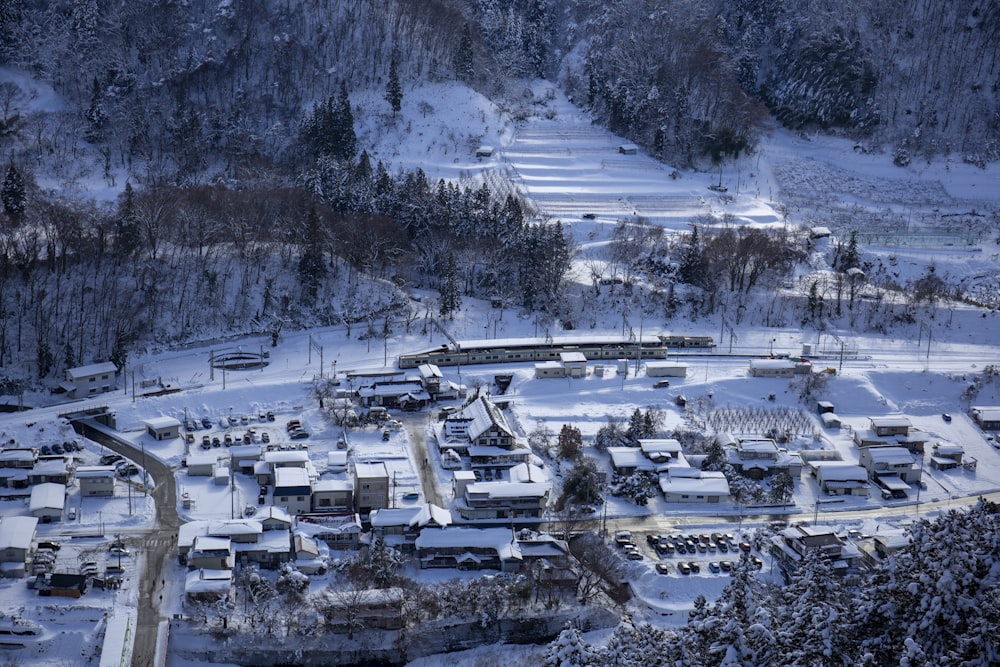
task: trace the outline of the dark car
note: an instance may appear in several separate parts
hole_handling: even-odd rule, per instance
[[[43,456],[47,456],[51,455],[52,451],[52,449],[47,445],[43,445],[40,449],[40,454]]]
[[[222,442],[218,436],[216,436],[212,438],[212,446],[215,447],[220,447],[222,443]]]
[[[207,435],[202,437],[201,446],[202,449],[207,449],[211,448],[212,444],[211,438]]]
[[[206,429],[208,429],[212,427],[212,421],[207,417],[203,417],[201,420],[202,427]]]
[[[65,453],[64,452],[63,446],[57,443],[52,445],[51,449],[53,453],[57,455],[61,455]]]
[[[683,574],[690,574],[692,570],[689,564],[684,562],[680,562],[677,566],[679,571]]]
[[[668,563],[664,562],[657,562],[655,566],[656,571],[660,574],[670,574],[670,567]]]
[[[310,434],[306,431],[302,429],[296,429],[289,432],[289,437],[294,440],[303,439],[309,438]]]
[[[942,415],[942,419],[946,422],[951,422],[952,418],[951,414],[947,413],[943,413]]]
[[[700,566],[698,562],[691,561],[688,564],[690,568],[693,573],[697,573],[700,572]]]

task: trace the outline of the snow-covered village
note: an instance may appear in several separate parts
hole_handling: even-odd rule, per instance
[[[4,147],[0,282],[0,665],[211,665],[545,666],[999,665],[1000,489],[1000,133],[980,116],[996,111],[995,9],[963,0],[946,11],[911,0],[899,12],[964,26],[968,53],[903,67],[909,48],[835,11],[850,45],[808,32],[834,14],[767,3],[571,3],[434,0],[422,13],[405,2],[306,2],[294,9],[225,1],[205,7],[147,1],[128,10],[91,2],[0,5],[0,146]],[[986,82],[975,111],[943,93],[903,111],[919,76],[947,80]],[[27,37],[47,22],[66,31],[37,46]],[[827,52],[824,79],[794,65]],[[954,38],[913,28],[930,45]],[[728,63],[709,74],[697,58]]]

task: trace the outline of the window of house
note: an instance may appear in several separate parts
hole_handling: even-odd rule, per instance
[[[96,382],[96,377],[91,377],[87,380],[91,383]]]
[[[682,494],[681,497],[683,499],[687,499],[690,497],[686,494]]]

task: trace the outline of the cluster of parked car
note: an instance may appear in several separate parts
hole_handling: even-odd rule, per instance
[[[627,530],[616,531],[614,538],[616,545],[624,551],[625,557],[629,560],[642,560],[643,555],[640,549],[632,540],[631,532]]]
[[[758,556],[751,554],[752,548],[750,543],[743,541],[738,542],[732,534],[714,533],[710,534],[688,535],[678,533],[665,535],[647,535],[647,544],[651,547],[662,557],[668,557],[687,555],[705,555],[727,553],[738,555],[745,554],[758,569],[763,568],[763,562]],[[681,561],[676,563],[676,570],[682,574],[700,573],[704,564],[711,573],[732,572],[733,560],[713,560],[706,563],[695,561]],[[661,560],[655,565],[657,573],[666,574],[672,572],[671,563]]]
[[[260,411],[255,418],[249,414],[242,414],[238,416],[229,415],[219,419],[219,426],[224,429],[242,426],[248,426],[254,419],[261,423],[276,421],[273,411]],[[201,418],[187,418],[184,422],[184,429],[190,433],[196,431],[200,428],[209,429],[213,428],[213,420],[206,416]]]
[[[59,455],[81,451],[84,449],[83,445],[74,441],[66,441],[62,443],[57,443],[50,445],[44,445],[40,447],[39,452],[42,456]]]
[[[214,447],[219,447],[223,446],[230,447],[237,444],[252,444],[256,442],[267,444],[271,441],[269,433],[265,431],[258,432],[256,429],[250,428],[243,435],[236,438],[230,433],[225,433],[221,438],[217,435],[215,436],[203,435],[200,446],[202,449],[207,450]]]
[[[307,438],[311,435],[302,426],[301,421],[297,419],[287,421],[286,430],[290,439],[294,440]]]

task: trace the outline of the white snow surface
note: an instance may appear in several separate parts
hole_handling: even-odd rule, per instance
[[[562,220],[581,248],[578,274],[586,284],[585,259],[600,260],[617,220],[640,216],[673,232],[688,231],[692,215],[728,213],[741,223],[770,226],[807,223],[818,214],[797,202],[786,218],[781,208],[789,187],[872,209],[911,210],[916,218],[932,211],[996,211],[1000,194],[997,165],[981,170],[949,159],[897,169],[888,154],[858,155],[847,140],[772,131],[753,154],[709,172],[680,171],[642,154],[624,156],[616,148],[627,141],[601,129],[546,84],[534,85],[536,115],[516,124],[491,102],[457,85],[442,83],[406,90],[400,119],[358,116],[360,145],[395,167],[420,167],[435,178],[466,179],[509,177],[545,218]],[[513,372],[509,417],[521,436],[545,427],[554,435],[564,423],[579,427],[588,442],[610,415],[626,419],[636,409],[654,405],[665,410],[667,433],[689,419],[671,400],[681,392],[692,402],[717,406],[796,407],[815,415],[815,404],[801,402],[798,381],[749,378],[747,358],[727,353],[765,356],[770,350],[798,354],[804,342],[817,346],[814,365],[836,369],[820,397],[833,402],[845,427],[834,432],[816,424],[817,437],[789,442],[789,450],[831,449],[847,462],[858,461],[851,430],[868,428],[868,417],[904,415],[933,442],[961,445],[978,463],[976,471],[923,469],[927,486],[919,500],[928,508],[966,502],[1000,489],[1000,454],[972,421],[963,393],[984,365],[1000,362],[1000,333],[996,313],[961,304],[948,304],[918,323],[895,328],[893,335],[803,331],[795,327],[739,330],[737,339],[719,340],[719,319],[685,324],[683,333],[716,336],[716,354],[685,358],[687,378],[671,378],[670,390],[656,389],[633,360],[628,377],[612,373],[580,379],[535,379],[533,365],[442,367],[445,378],[467,386],[491,383],[496,372]],[[65,406],[46,396],[25,396],[37,410],[0,414],[0,440],[34,448],[77,438],[58,413],[91,405],[109,405],[117,414],[119,427],[145,454],[177,467],[188,452],[181,438],[157,443],[144,433],[143,422],[159,418],[209,417],[215,435],[221,418],[275,411],[278,421],[252,424],[281,442],[286,419],[297,418],[312,435],[306,442],[311,461],[322,478],[339,478],[325,469],[340,433],[312,399],[309,385],[315,374],[383,368],[395,355],[445,343],[439,333],[397,332],[385,345],[347,339],[342,328],[283,333],[277,348],[256,337],[235,343],[244,349],[270,351],[270,365],[258,371],[210,371],[207,358],[218,345],[145,355],[130,362],[116,392]],[[23,664],[97,664],[109,614],[137,605],[140,552],[122,560],[126,584],[118,591],[92,590],[79,600],[41,599],[19,579],[0,579],[0,613],[41,623],[52,640],[12,653]],[[80,498],[78,485],[70,488],[66,507],[78,507],[78,521],[38,525],[38,538],[62,541],[57,563],[67,568],[88,560],[108,563],[107,546],[113,535],[133,536],[153,522],[153,503],[139,488],[119,482],[114,499]],[[682,624],[695,596],[717,597],[727,579],[704,569],[698,575],[658,575],[649,554],[633,568],[634,617],[662,624]],[[793,519],[835,521],[870,532],[896,529],[920,509],[913,500],[884,502],[877,493],[830,504],[806,473],[795,487]],[[609,497],[607,518],[651,515],[666,530],[739,532],[742,538],[757,527],[734,504],[670,506],[655,498],[645,507]],[[894,258],[902,279],[919,275],[930,261],[955,279],[997,272],[998,252],[992,235],[969,247],[923,249],[865,247],[868,254]],[[229,519],[256,500],[257,483],[235,474],[235,490],[177,470],[178,498],[187,493],[192,506],[179,510],[185,519]],[[393,432],[386,442],[372,429],[350,433],[355,460],[384,461],[397,493],[424,492],[405,431]],[[446,325],[457,339],[490,338],[540,336],[536,320],[465,297],[462,312]],[[486,647],[458,654],[414,661],[413,666],[485,664],[501,654],[507,663],[539,656],[538,647]],[[182,569],[174,563],[163,591],[163,615],[181,612]],[[134,395],[133,385],[155,378],[182,391],[150,398]],[[586,335],[621,335],[621,314],[610,313]],[[0,517],[28,516],[27,500],[0,500]],[[976,405],[1000,405],[1000,384],[986,384],[975,398]],[[450,472],[430,466],[438,492],[450,494]],[[102,452],[91,442],[80,462],[95,464]],[[457,574],[411,570],[413,576],[431,581]],[[475,148],[486,143],[496,148],[491,158],[474,158]],[[374,105],[380,90],[354,100],[361,109]],[[724,200],[706,186],[721,183],[732,197]],[[323,369],[310,339],[325,350]],[[416,107],[421,100],[434,107],[425,117]],[[558,483],[559,465],[546,466]],[[588,449],[606,467],[608,458]],[[647,321],[646,335],[659,327]],[[39,87],[39,100],[51,94]]]

